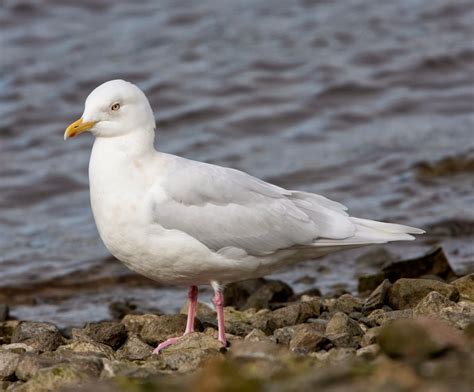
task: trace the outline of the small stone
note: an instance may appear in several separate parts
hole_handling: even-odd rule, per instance
[[[351,336],[363,336],[363,331],[357,322],[348,317],[345,313],[338,312],[330,319],[327,325],[326,330],[326,335],[335,335],[345,333],[349,334]]]
[[[41,352],[56,350],[64,341],[58,329],[54,324],[41,322],[24,321],[19,323],[13,332],[11,339],[11,343],[24,343]]]
[[[293,291],[289,285],[281,281],[267,281],[265,284],[258,288],[255,292],[251,293],[247,300],[245,304],[242,308],[243,310],[253,308],[258,310],[261,309],[266,309],[270,308],[270,303],[282,303],[287,302],[289,298],[293,296]]]
[[[6,321],[9,317],[9,309],[8,305],[1,303],[0,304],[0,322]]]
[[[158,318],[146,323],[143,327],[139,335],[147,344],[155,345],[168,339],[169,338],[183,335],[186,327],[187,317],[182,314],[177,314],[175,315],[167,315],[159,316]],[[202,331],[202,326],[197,318],[195,321],[195,331]]]
[[[361,340],[360,345],[363,347],[371,345],[377,342],[378,337],[382,328],[380,327],[373,327],[375,328],[370,328],[363,336]]]
[[[358,348],[360,345],[361,337],[352,335],[349,333],[339,333],[337,334],[333,334],[327,335],[327,337],[331,342],[334,346],[338,347],[349,348]]]
[[[98,356],[101,356],[106,358],[111,359],[115,358],[115,353],[111,347],[97,342],[74,341],[72,343],[58,347],[58,351],[71,351],[77,353],[87,353],[94,354]]]
[[[160,316],[153,314],[136,315],[128,314],[122,319],[121,323],[125,325],[127,332],[131,332],[139,335],[144,326],[149,323],[159,320]]]
[[[116,350],[124,343],[127,338],[127,333],[126,328],[123,323],[113,322],[103,322],[99,323],[93,323],[87,324],[84,329],[84,333],[95,341],[109,346]]]
[[[265,334],[262,330],[254,328],[250,333],[245,336],[244,340],[252,342],[271,342],[271,338]]]
[[[231,283],[225,286],[224,293],[224,306],[233,306],[237,309],[240,309],[244,307],[246,303],[249,296],[256,291],[267,282],[264,278],[257,279],[253,279],[236,282]]]
[[[424,298],[419,302],[413,310],[414,315],[436,316],[439,315],[444,308],[451,306],[456,306],[457,304],[435,291],[432,291]]]
[[[15,329],[20,323],[20,321],[16,320],[7,320],[9,321],[0,322],[0,345],[3,344],[7,344],[11,343],[11,337]]]
[[[462,299],[465,299],[474,302],[474,273],[470,274],[455,280],[451,283],[459,292]]]
[[[372,311],[376,309],[382,308],[385,303],[387,291],[392,286],[388,279],[385,279],[370,295],[365,301],[362,308],[362,312],[366,315]]]
[[[341,312],[348,314],[353,312],[360,311],[362,307],[362,303],[360,299],[356,298],[349,294],[344,294],[334,300],[329,302],[328,309],[330,313]]]
[[[266,333],[271,334],[275,329],[282,328],[286,326],[294,325],[302,323],[306,321],[310,318],[318,317],[321,310],[321,301],[318,299],[314,299],[310,301],[296,303],[276,310],[272,312],[261,313],[257,313],[253,322],[253,326],[262,330]]]
[[[459,300],[459,292],[454,286],[444,283],[432,280],[420,279],[398,279],[389,289],[387,293],[388,304],[394,309],[406,309],[415,307],[424,297],[432,291],[436,291],[451,300],[455,302]]]
[[[408,319],[413,318],[413,309],[408,309],[396,311],[390,311],[386,312],[381,309],[378,309],[369,314],[368,319],[373,321],[376,325],[383,325],[388,322],[401,319]]]
[[[15,375],[19,380],[26,381],[35,376],[41,369],[57,365],[59,361],[55,358],[50,357],[36,354],[34,353],[28,353],[22,356],[16,368]]]
[[[280,358],[285,355],[289,355],[288,349],[282,346],[273,343],[265,342],[252,342],[243,340],[234,343],[231,347],[228,353],[231,357],[236,359],[240,361],[253,360],[257,359],[260,360],[269,360],[274,363],[276,358]]]
[[[26,352],[32,352],[36,351],[34,348],[24,343],[12,343],[10,344],[6,344],[1,346],[1,350],[4,350],[14,352],[18,354],[22,354]]]
[[[15,371],[17,366],[20,359],[20,355],[10,351],[6,351],[0,350],[0,381],[13,381],[15,378]]]
[[[409,320],[397,320],[383,327],[378,338],[378,342],[383,352],[387,355],[395,358],[400,357],[416,361],[440,355],[451,349],[462,351],[469,347],[467,338],[455,329],[445,324],[434,319],[422,318]]]
[[[212,337],[200,332],[195,332],[184,336],[174,344],[166,348],[160,352],[160,359],[167,369],[181,371],[188,371],[196,369],[203,361],[213,357],[220,356],[223,348],[221,343]]]
[[[357,350],[356,355],[358,357],[360,357],[367,360],[373,360],[379,354],[380,350],[380,346],[377,344],[371,344]]]
[[[326,359],[328,362],[335,363],[345,362],[354,358],[356,354],[356,350],[354,348],[342,347],[336,347],[338,348],[333,348],[329,351],[327,356]]]
[[[312,352],[320,350],[328,346],[330,342],[319,330],[317,326],[310,324],[304,324],[295,334],[290,340],[289,347],[291,351],[299,354]]]
[[[139,338],[136,334],[130,334],[130,335],[125,343],[116,353],[116,357],[119,359],[126,359],[131,361],[138,360],[143,360],[149,357],[152,353],[153,347],[143,342]]]

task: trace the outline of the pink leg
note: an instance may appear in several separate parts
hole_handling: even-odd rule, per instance
[[[194,324],[196,313],[196,307],[198,295],[198,286],[190,286],[188,293],[188,297],[189,301],[188,304],[188,311],[186,328],[183,336],[190,333],[194,331]],[[177,342],[181,337],[174,337],[166,340],[167,341],[162,342],[154,349],[153,354],[158,354],[163,349]]]
[[[227,340],[225,334],[224,315],[224,311],[223,307],[224,303],[224,297],[221,289],[215,289],[215,294],[213,300],[214,304],[216,308],[218,325],[218,339],[223,345],[225,348],[227,345]]]

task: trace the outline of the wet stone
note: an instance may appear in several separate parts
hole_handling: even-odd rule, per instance
[[[258,288],[255,292],[251,293],[247,300],[245,304],[242,308],[243,310],[253,308],[258,310],[270,308],[270,303],[283,303],[289,300],[294,294],[292,288],[287,284],[283,282],[279,281],[267,281],[265,284]]]
[[[224,293],[224,306],[233,306],[238,309],[240,309],[244,307],[246,303],[249,296],[256,291],[267,282],[264,278],[257,279],[253,279],[236,282],[231,283],[225,286]]]
[[[394,309],[407,309],[415,307],[424,297],[432,291],[435,291],[455,302],[459,300],[459,291],[454,286],[444,283],[432,280],[420,279],[400,279],[390,287],[387,293],[388,304]]]

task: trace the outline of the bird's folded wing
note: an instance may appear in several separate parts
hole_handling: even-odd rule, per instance
[[[179,230],[193,237],[215,251],[228,247],[236,247],[256,255],[267,254],[296,245],[311,245],[318,237],[338,239],[353,235],[354,229],[345,211],[345,207],[321,196],[308,193],[291,191],[272,185],[237,170],[177,158],[169,165],[166,175],[161,178],[157,185],[159,197],[152,198],[152,212],[154,221],[167,229]]]

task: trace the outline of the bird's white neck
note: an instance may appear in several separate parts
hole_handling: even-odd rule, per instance
[[[94,150],[98,149],[112,153],[112,152],[124,155],[129,158],[142,157],[155,151],[154,144],[155,133],[153,128],[149,129],[132,132],[112,137],[97,137],[94,143]]]

